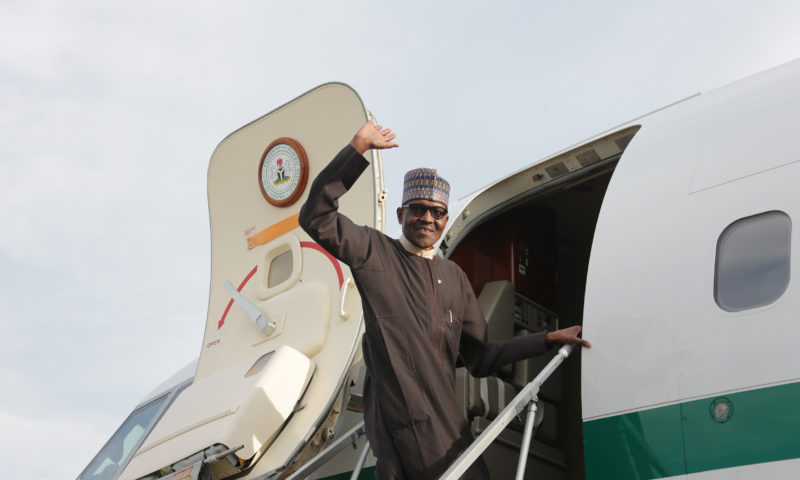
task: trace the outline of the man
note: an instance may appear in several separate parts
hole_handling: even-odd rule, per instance
[[[365,411],[364,416],[368,439],[377,459],[376,479],[437,479],[472,441],[466,418],[458,408],[455,390],[455,367],[459,357],[474,376],[487,376],[505,364],[543,353],[549,345],[570,343],[590,347],[589,342],[579,338],[580,326],[559,331],[521,336],[502,342],[486,342],[486,322],[466,276],[456,264],[433,255],[435,246],[446,224],[449,184],[431,169],[414,169],[405,176],[402,206],[397,209],[397,217],[402,226],[402,237],[395,240],[374,229],[356,225],[338,211],[338,198],[345,194],[369,164],[362,154],[367,150],[398,147],[392,130],[366,123],[352,140],[316,178],[300,214],[300,223],[306,232],[335,257],[349,265],[361,296],[366,327],[363,349],[367,372],[364,390]],[[486,465],[479,460],[463,477],[481,479],[489,477]]]

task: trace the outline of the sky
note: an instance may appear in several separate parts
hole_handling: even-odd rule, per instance
[[[5,332],[0,350],[0,457],[4,477],[20,479],[74,479],[137,403],[160,382],[199,354],[206,315],[211,261],[205,171],[214,148],[226,135],[317,85],[338,80],[356,88],[367,107],[398,134],[399,149],[383,153],[390,208],[397,203],[404,170],[432,165],[453,184],[452,198],[458,198],[510,172],[614,126],[671,103],[800,57],[800,3],[795,0],[588,1],[407,2],[196,1],[0,0],[0,324]]]

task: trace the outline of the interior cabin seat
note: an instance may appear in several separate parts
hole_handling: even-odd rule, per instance
[[[464,399],[462,406],[468,418],[483,417],[490,421],[496,418],[499,414],[525,385],[534,378],[557,352],[553,351],[535,358],[518,361],[499,372],[500,376],[493,375],[486,378],[473,378],[463,367],[458,370],[456,380],[459,397]],[[487,336],[489,341],[503,340],[518,335],[524,335],[532,333],[522,328],[515,328],[516,290],[511,282],[503,280],[486,283],[478,297],[478,303],[487,322]],[[557,404],[561,398],[561,368],[557,370],[544,384],[539,393],[539,407],[544,410],[543,423],[537,428],[536,438],[548,444],[555,444],[558,429],[557,420]],[[516,418],[509,426],[513,430],[522,431],[525,425]]]

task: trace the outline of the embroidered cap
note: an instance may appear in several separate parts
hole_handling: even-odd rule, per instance
[[[405,175],[404,179],[402,205],[414,200],[429,200],[441,203],[446,206],[448,205],[450,186],[448,181],[438,175],[436,169],[426,168],[419,168],[408,171]]]

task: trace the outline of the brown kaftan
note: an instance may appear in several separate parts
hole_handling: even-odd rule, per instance
[[[504,342],[487,342],[485,321],[465,274],[454,262],[440,258],[426,259],[408,252],[399,242],[372,228],[356,225],[338,211],[338,200],[352,185],[369,164],[353,147],[348,144],[316,178],[300,215],[300,223],[306,232],[334,256],[349,266],[361,296],[366,327],[363,349],[368,374],[364,392],[366,429],[370,444],[378,460],[376,474],[379,479],[437,479],[472,440],[464,413],[459,410],[455,392],[455,367],[458,356],[474,376],[487,376],[505,364],[545,352],[544,334],[520,336]],[[478,461],[466,474],[465,478],[486,478],[488,473],[484,464]]]

